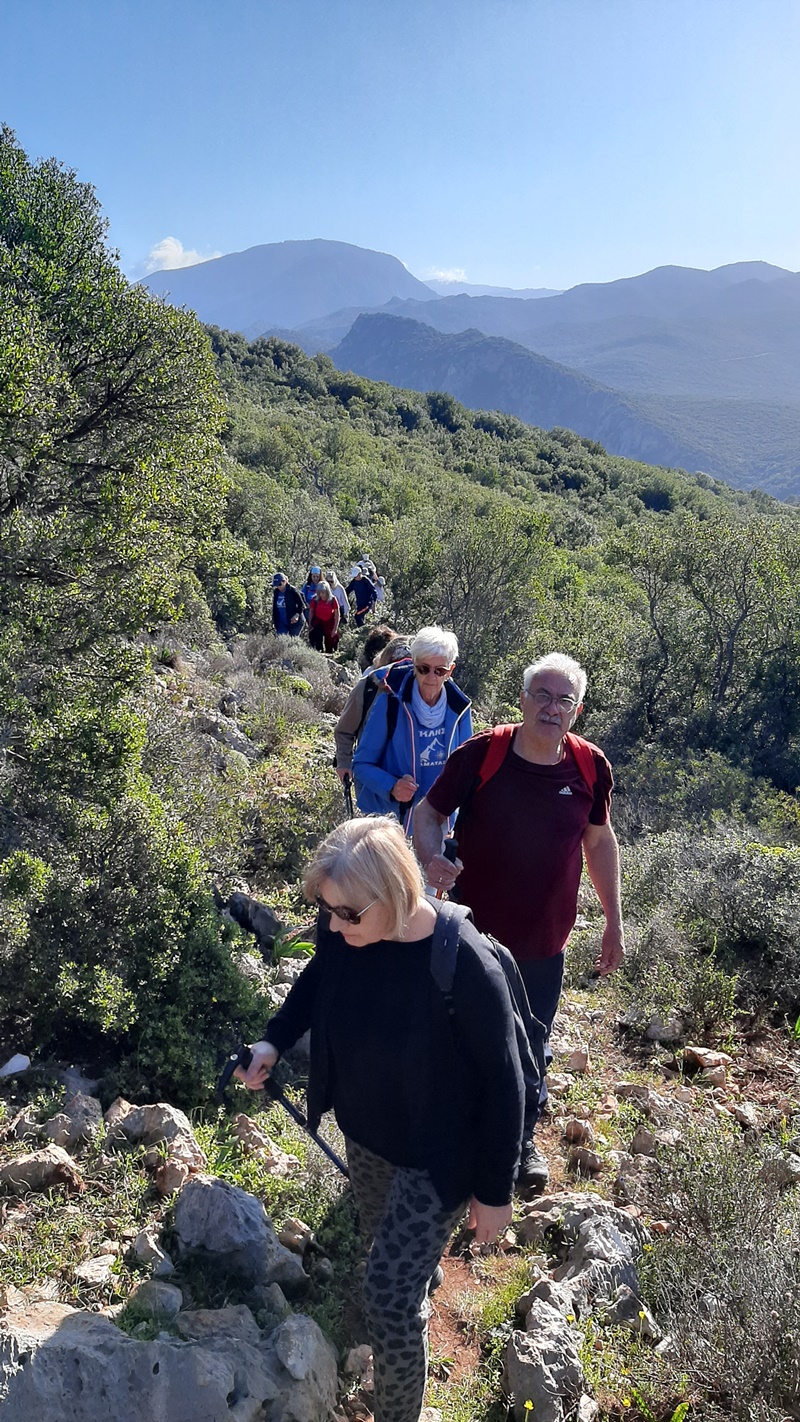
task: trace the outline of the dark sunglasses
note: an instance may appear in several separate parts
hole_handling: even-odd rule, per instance
[[[440,667],[422,663],[415,663],[415,671],[424,676],[428,675],[432,672],[436,677],[441,678],[447,677],[450,671],[450,667]]]
[[[374,900],[359,911],[355,911],[346,906],[331,906],[321,895],[316,894],[316,903],[318,908],[348,924],[354,926],[359,925],[363,916],[378,900]]]

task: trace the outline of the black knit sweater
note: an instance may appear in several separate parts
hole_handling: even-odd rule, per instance
[[[321,915],[317,951],[263,1035],[282,1053],[311,1028],[308,1110],[310,1124],[316,1128],[324,1111],[333,1108],[346,1135],[395,1164],[427,1169],[445,1207],[453,1208],[473,1194],[483,1204],[498,1206],[511,1199],[522,1134],[524,1091],[505,976],[469,922],[462,929],[453,988],[455,1024],[430,974],[430,937],[415,943],[380,942],[363,949],[350,948],[339,933],[332,933]]]

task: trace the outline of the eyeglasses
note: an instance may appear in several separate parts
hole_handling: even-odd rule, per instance
[[[450,669],[449,667],[432,666],[428,664],[416,663],[414,668],[421,676],[426,676],[432,673],[438,678],[442,679],[448,676]]]
[[[332,906],[318,893],[316,900],[318,908],[348,924],[354,926],[359,925],[363,916],[378,900],[374,900],[359,911],[355,911],[346,906]]]
[[[578,705],[578,701],[574,696],[566,695],[555,695],[543,689],[539,689],[533,692],[526,690],[525,694],[530,697],[538,708],[544,709],[552,703],[560,711],[567,713],[574,711]]]

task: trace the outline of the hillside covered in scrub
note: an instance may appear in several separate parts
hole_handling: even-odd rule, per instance
[[[800,1012],[800,816],[800,513],[701,476],[620,459],[565,429],[539,430],[507,415],[466,409],[445,393],[414,393],[345,373],[287,343],[210,330],[125,281],[107,247],[95,194],[54,161],[32,165],[6,129],[0,136],[0,939],[0,1044],[46,1066],[75,1061],[100,1079],[104,1107],[116,1093],[201,1111],[222,1172],[233,1167],[209,1105],[220,1062],[242,1039],[253,1040],[289,981],[280,954],[260,954],[223,908],[237,890],[267,902],[283,925],[309,922],[299,885],[307,852],[345,811],[330,763],[333,724],[357,672],[363,635],[348,630],[334,659],[271,632],[271,578],[278,567],[299,583],[314,560],[342,570],[369,553],[388,579],[387,617],[402,630],[439,620],[459,634],[458,676],[483,724],[516,716],[522,668],[553,647],[580,658],[590,677],[581,727],[614,761],[629,954],[611,998],[601,1005],[603,1050],[645,1063],[689,1040],[726,1045],[784,1032]],[[768,1117],[743,1179],[795,1136],[794,1098],[787,1089]],[[576,984],[596,947],[596,905],[587,889],[572,952]],[[779,1187],[765,1214],[797,1253],[798,1226]],[[19,1280],[26,1248],[1,1263]],[[35,1132],[57,1102],[39,1095]],[[99,1199],[106,1187],[106,1156],[97,1159]]]

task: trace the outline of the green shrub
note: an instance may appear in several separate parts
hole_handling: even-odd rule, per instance
[[[624,896],[628,915],[639,925],[642,972],[662,955],[665,942],[674,968],[685,965],[713,956],[715,968],[738,976],[738,995],[748,1007],[777,1008],[796,1017],[800,998],[800,921],[796,912],[800,896],[800,847],[783,848],[759,843],[740,829],[718,828],[706,834],[675,831],[646,839],[625,856]],[[634,951],[631,968],[636,972],[638,954]]]
[[[800,1305],[800,1201],[796,1190],[781,1188],[775,1168],[775,1148],[768,1143],[756,1146],[707,1127],[692,1134],[681,1149],[661,1162],[659,1207],[674,1221],[671,1233],[657,1239],[645,1256],[644,1292],[671,1341],[668,1357],[677,1377],[687,1375],[693,1395],[704,1394],[709,1404],[694,1415],[746,1422],[780,1422],[800,1397],[797,1318]]]
[[[28,854],[13,853],[0,866],[3,917],[14,930],[4,936],[0,959],[0,1039],[19,1043],[38,1055],[52,1053],[85,1061],[108,1073],[106,1085],[133,1095],[166,1096],[189,1107],[208,1095],[219,1057],[236,1037],[261,1030],[268,1005],[239,969],[235,931],[219,919],[207,888],[200,861],[158,799],[141,785],[106,813],[87,811],[73,849],[62,848],[50,866]]]

